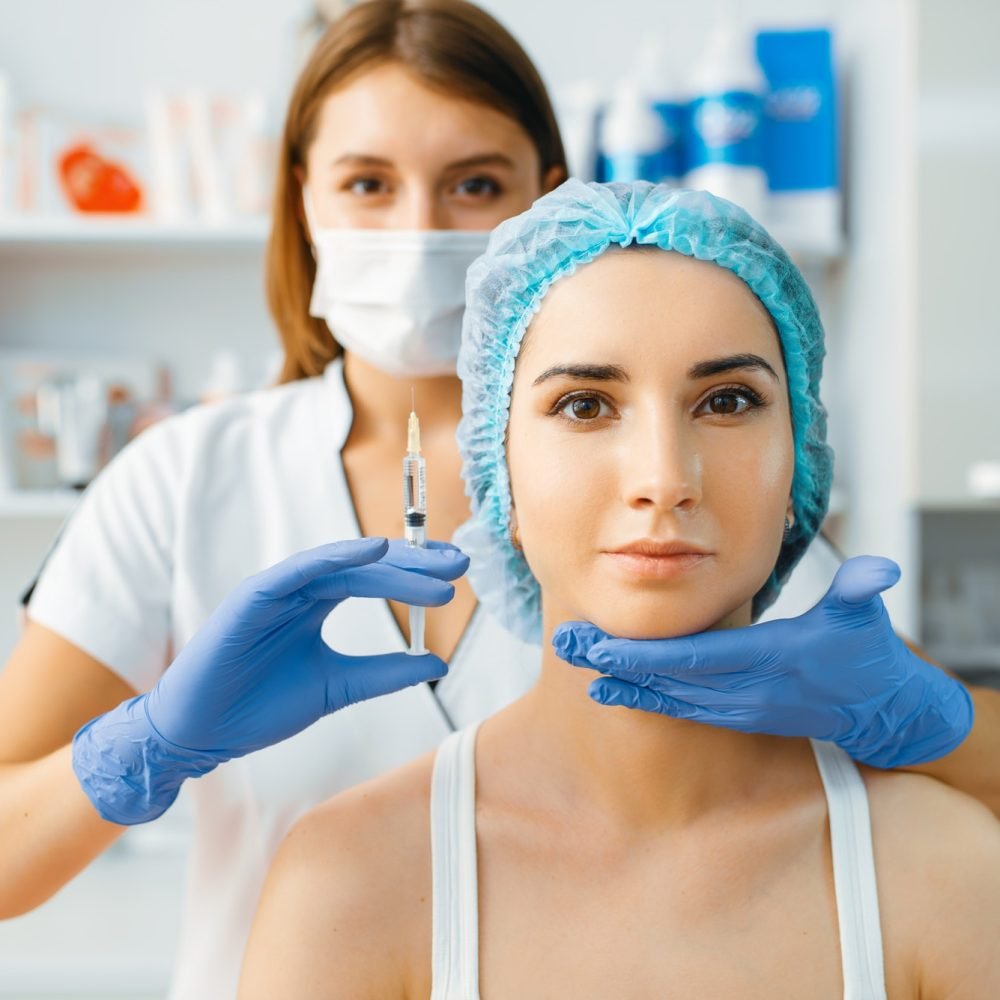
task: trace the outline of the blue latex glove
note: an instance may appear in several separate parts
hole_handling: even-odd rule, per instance
[[[963,741],[973,725],[973,704],[964,685],[912,653],[895,633],[879,593],[897,583],[900,568],[888,559],[867,556],[850,559],[840,567],[825,597],[799,618],[770,621],[748,627],[662,640],[618,640],[584,621],[559,625],[551,640],[558,655],[574,665],[603,672],[589,687],[590,697],[602,704],[624,706],[743,731],[834,741],[859,762],[885,768],[921,763],[945,755]]]
[[[454,546],[430,541],[425,550],[379,537],[327,544],[295,555],[242,582],[218,607],[147,694],[138,696],[86,724],[73,739],[73,767],[86,793],[104,818],[125,825],[156,819],[173,802],[184,779],[204,774],[220,763],[284,740],[337,709],[445,675],[447,664],[432,654],[414,656],[402,653],[350,657],[329,648],[320,636],[322,623],[332,610],[347,597],[385,598],[423,606],[442,606],[454,596],[452,581],[467,571],[469,559]]]

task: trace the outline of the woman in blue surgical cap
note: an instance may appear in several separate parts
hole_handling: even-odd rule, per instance
[[[532,690],[505,710],[450,737],[437,752],[328,802],[298,823],[276,858],[250,940],[239,995],[375,998],[610,997],[987,997],[1000,992],[1000,827],[984,806],[926,777],[856,766],[836,743],[845,735],[835,728],[816,741],[764,735],[621,707],[649,682],[639,668],[624,682],[566,662],[551,642],[573,619],[635,642],[746,628],[773,599],[817,527],[829,494],[831,464],[818,388],[823,335],[808,290],[783,253],[743,211],[704,192],[677,192],[642,184],[605,187],[570,181],[498,230],[469,275],[466,335],[458,366],[464,382],[464,416],[458,433],[475,514],[459,536],[483,571],[470,574],[480,600],[526,638],[543,639],[542,673]],[[509,665],[492,654],[491,668],[502,673]]]
[[[270,856],[294,819],[315,803],[436,747],[449,733],[498,710],[531,687],[542,651],[479,604],[464,575],[469,559],[448,542],[469,514],[455,433],[461,414],[457,359],[466,267],[485,247],[488,230],[525,209],[566,177],[565,157],[545,87],[521,47],[492,17],[462,0],[372,0],[352,8],[323,38],[301,74],[290,101],[281,148],[267,271],[268,301],[286,352],[281,385],[211,407],[198,407],[149,430],[93,483],[48,561],[27,606],[28,627],[0,678],[1,918],[19,915],[41,904],[134,824],[153,821],[170,807],[187,778],[197,827],[171,999],[232,996],[251,915]],[[640,708],[713,713],[745,727],[804,735],[837,734],[851,754],[886,765],[936,759],[942,778],[1000,803],[996,712],[972,732],[967,701],[897,642],[876,598],[849,604],[835,590],[833,616],[821,611],[783,623],[779,632],[733,631],[735,647],[716,652],[716,633],[694,638],[679,661],[672,647],[654,647],[644,686],[620,677],[616,696]],[[401,545],[400,462],[412,390],[416,391],[431,498],[426,552]],[[836,567],[815,542],[802,558],[822,586],[810,589],[798,569],[770,615],[797,615],[821,597]],[[427,605],[426,656],[407,656],[407,604]],[[600,652],[592,625],[572,630],[560,650],[572,658]],[[679,663],[694,679],[684,701],[670,678]],[[634,653],[608,646],[608,677]],[[855,705],[859,673],[872,697]],[[864,579],[847,596],[874,591]],[[739,714],[725,704],[742,690]],[[789,554],[806,538],[795,527]]]

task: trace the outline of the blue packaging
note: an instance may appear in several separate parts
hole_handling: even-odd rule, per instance
[[[769,85],[769,92],[763,108],[764,161],[771,192],[800,192],[838,188],[837,125],[837,106],[832,60],[832,38],[828,29],[801,31],[763,31],[756,34],[757,57]]]
[[[596,158],[595,179],[602,182],[617,180],[649,180],[655,183],[678,183],[684,175],[686,167],[686,105],[672,102],[654,102],[651,106],[663,124],[664,132],[662,145],[653,152],[642,154],[626,154],[610,155],[599,148]],[[599,135],[605,112],[602,108],[597,115],[597,126]]]
[[[687,158],[686,152],[687,108],[686,104],[674,101],[654,101],[653,108],[663,123],[664,129],[664,144],[661,150],[661,180],[678,182],[685,175]]]
[[[620,154],[610,155],[602,152],[598,154],[596,172],[597,180],[604,182],[615,181],[629,183],[644,179],[659,184],[664,178],[664,169],[663,158],[659,153],[649,154]]]
[[[688,173],[710,164],[724,164],[742,167],[764,167],[764,155],[762,120],[762,100],[761,95],[741,90],[728,90],[709,96],[697,97],[688,105],[687,166]]]
[[[767,218],[767,184],[764,167],[762,120],[766,80],[754,54],[754,39],[734,10],[720,3],[716,5],[716,19],[707,37],[703,52],[693,69],[688,90],[691,96],[688,111],[686,187],[710,191],[739,205],[757,219]]]

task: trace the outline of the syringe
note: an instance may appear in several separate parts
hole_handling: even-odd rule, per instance
[[[408,545],[424,547],[426,539],[425,459],[420,454],[419,424],[415,410],[411,410],[408,421],[407,452],[403,460],[403,489],[404,535]],[[425,607],[410,605],[409,612],[410,644],[407,653],[414,655],[421,655],[427,652],[424,643]]]

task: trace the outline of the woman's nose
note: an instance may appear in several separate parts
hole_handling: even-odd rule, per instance
[[[394,228],[413,230],[433,230],[450,228],[447,213],[433,189],[416,186],[411,186],[400,200],[394,221]]]
[[[676,510],[690,512],[700,505],[702,498],[702,465],[694,435],[681,417],[666,417],[661,410],[638,420],[631,430],[623,468],[621,472],[625,501],[632,507],[655,507],[665,511]]]

